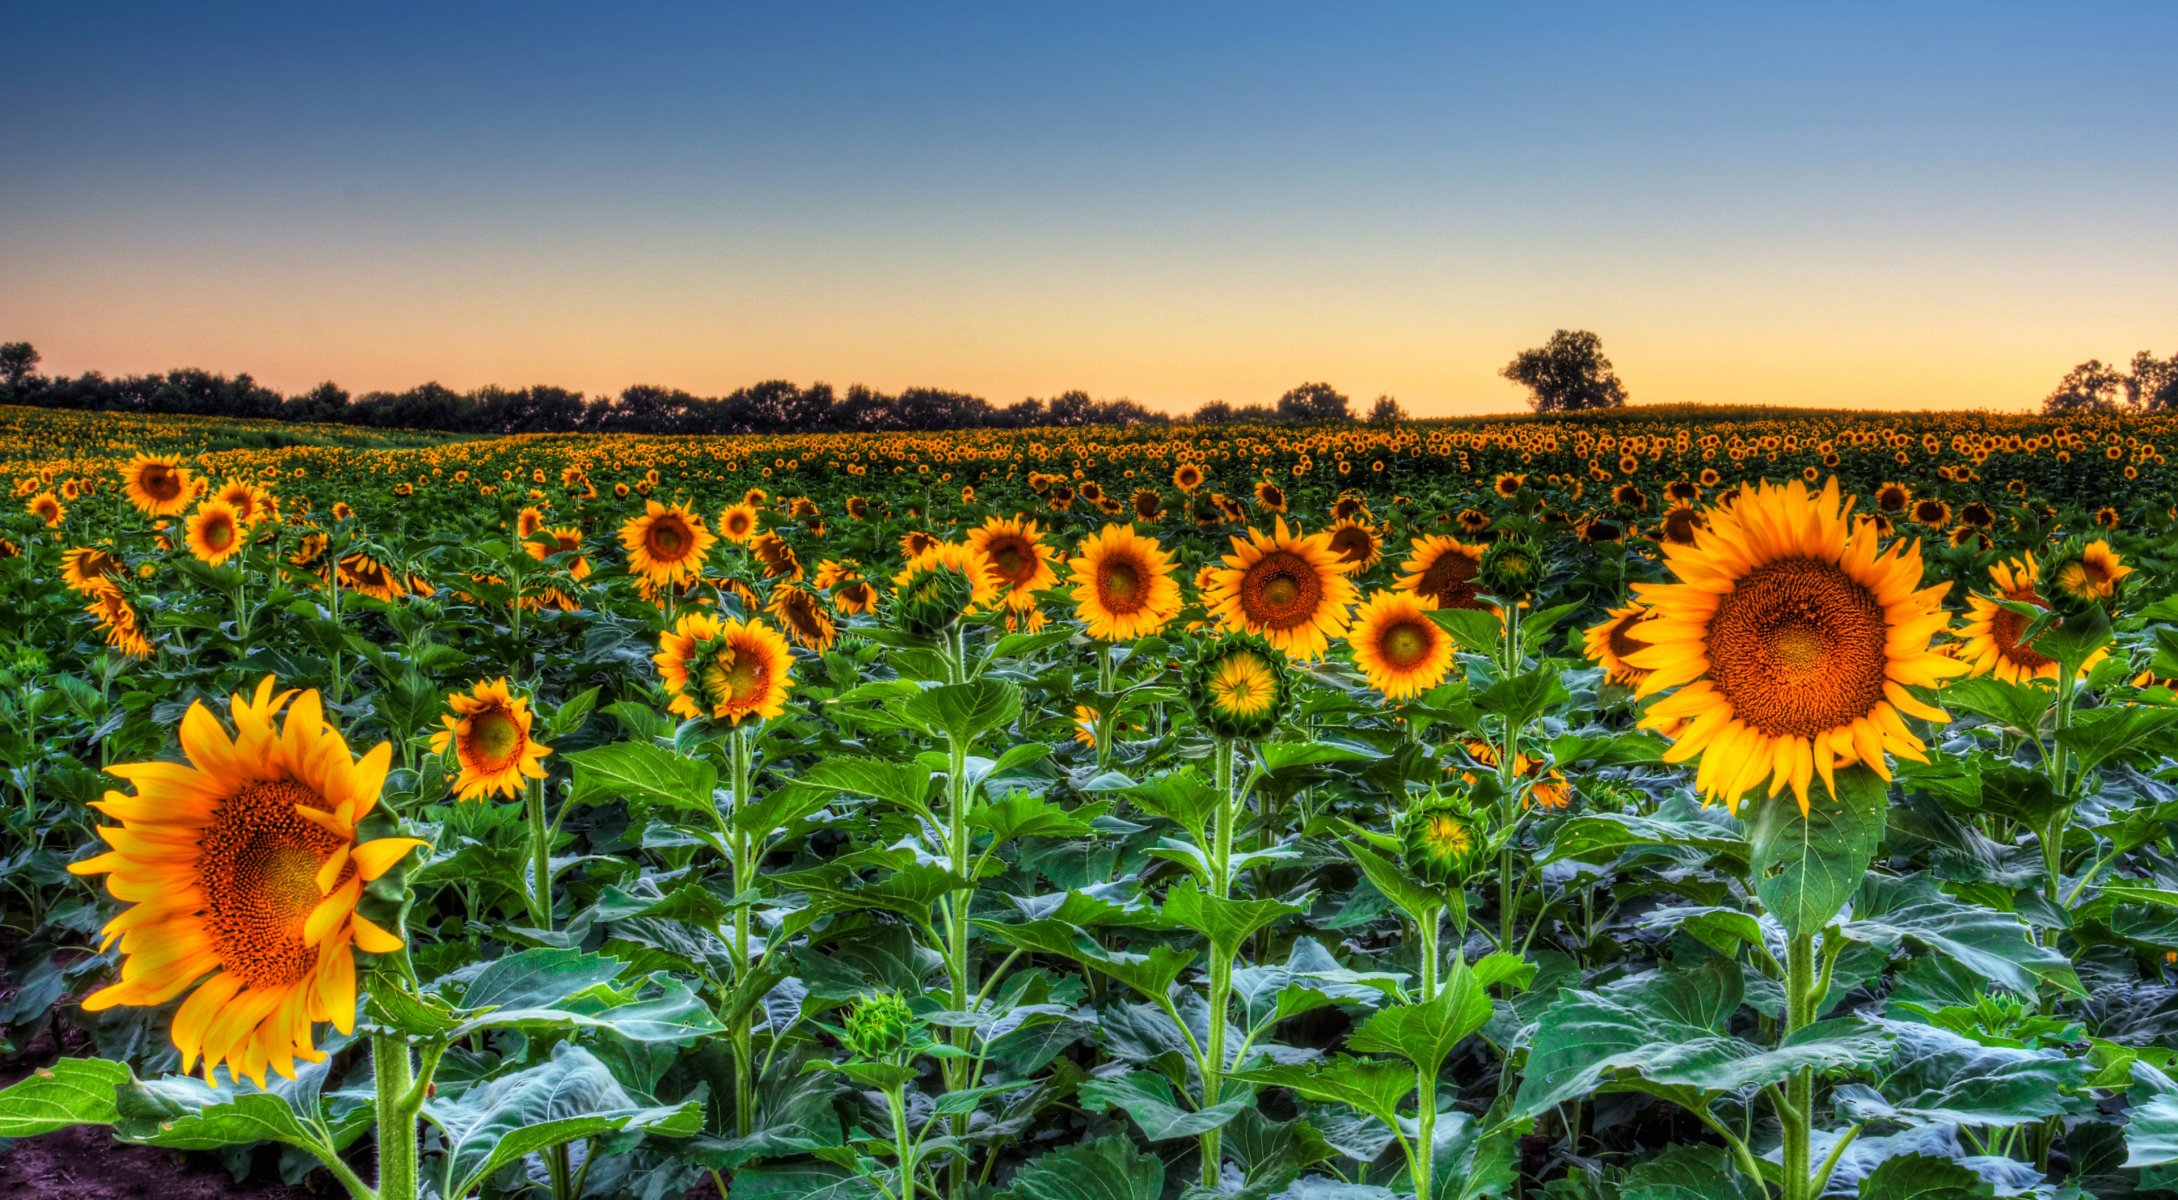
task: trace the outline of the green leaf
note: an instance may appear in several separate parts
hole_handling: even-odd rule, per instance
[[[793,787],[815,789],[825,794],[843,793],[880,799],[917,813],[925,810],[933,776],[930,770],[914,762],[891,762],[861,757],[832,757],[818,762],[796,780]]]
[[[1724,1147],[1676,1144],[1667,1148],[1661,1153],[1629,1170],[1618,1194],[1620,1200],[1749,1200],[1745,1177],[1738,1172]]]
[[[999,1195],[1006,1200],[1160,1200],[1164,1183],[1164,1166],[1158,1158],[1142,1153],[1125,1137],[1108,1137],[1094,1142],[1061,1148],[1039,1156],[1016,1174],[1010,1187]]]
[[[1343,1105],[1370,1116],[1392,1128],[1399,1128],[1398,1110],[1402,1101],[1416,1090],[1416,1074],[1412,1067],[1391,1061],[1340,1056],[1305,1064],[1270,1064],[1234,1074],[1232,1078],[1259,1086],[1284,1087],[1309,1100]]]
[[[1861,1181],[1858,1193],[1859,1200],[1995,1200],[1996,1193],[1991,1183],[1953,1160],[1922,1154],[1908,1154],[1887,1159]]]
[[[2069,960],[2060,952],[2034,944],[2027,926],[2013,915],[1969,904],[1942,892],[1933,878],[1919,874],[1901,879],[1875,875],[1868,876],[1855,903],[1853,919],[1843,927],[1842,935],[1894,953],[1907,938],[2022,996],[2034,997],[2040,982],[2049,982],[2083,999],[2086,994]]]
[[[1079,1095],[1083,1106],[1098,1111],[1123,1110],[1148,1141],[1161,1141],[1192,1137],[1224,1126],[1253,1105],[1252,1096],[1243,1095],[1229,1098],[1207,1109],[1190,1111],[1180,1108],[1165,1077],[1149,1071],[1131,1071],[1095,1079],[1081,1085]]]
[[[1352,840],[1342,843],[1373,886],[1417,924],[1435,920],[1447,905],[1447,897],[1444,891],[1415,878],[1394,860]]]
[[[1477,609],[1434,609],[1428,615],[1449,633],[1460,648],[1474,654],[1493,656],[1500,650],[1504,635],[1503,621],[1497,616],[1485,610]]]
[[[1986,1046],[1943,1029],[1918,1023],[1886,1020],[1875,1022],[1892,1036],[1896,1045],[1887,1063],[1868,1076],[1874,1085],[1844,1084],[1835,1089],[1838,1108],[1856,1119],[1989,1126],[2012,1126],[2085,1111],[2088,1104],[2074,1093],[2087,1079],[2089,1064],[2058,1051]]]
[[[1712,855],[1740,852],[1746,843],[1719,813],[1714,813],[1678,796],[1660,805],[1653,814],[1625,813],[1579,814],[1558,823],[1544,858],[1545,863],[1571,859],[1592,862],[1607,861],[1628,848],[1654,846],[1687,847]]]
[[[1348,1049],[1362,1053],[1395,1054],[1414,1064],[1426,1076],[1435,1077],[1458,1044],[1482,1029],[1494,1012],[1485,982],[1455,956],[1437,997],[1429,1001],[1387,1007],[1370,1016],[1348,1039]]]
[[[116,1089],[132,1082],[131,1071],[121,1063],[92,1058],[62,1058],[48,1067],[35,1068],[21,1081],[0,1091],[0,1138],[29,1137],[77,1125],[112,1125],[118,1120]]]
[[[631,1096],[600,1060],[582,1047],[561,1043],[545,1063],[474,1086],[451,1099],[440,1098],[425,1102],[424,1116],[443,1132],[445,1143],[440,1176],[442,1196],[465,1196],[499,1169],[552,1146],[611,1133],[641,1131],[661,1136],[684,1137],[702,1130],[704,1105],[699,1101],[664,1106],[648,1105]]]
[[[708,1004],[689,990],[685,983],[661,974],[655,980],[659,993],[647,999],[635,999],[600,987],[549,1006],[530,1008],[500,1008],[462,1023],[450,1036],[458,1039],[487,1028],[556,1029],[594,1029],[608,1031],[631,1041],[648,1043],[681,1042],[725,1031]]]
[[[706,761],[683,756],[647,742],[624,742],[568,753],[567,758],[574,768],[570,803],[593,804],[620,798],[637,807],[658,806],[681,811],[711,813],[715,811],[716,770]]]
[[[2018,684],[2001,681],[1991,676],[1954,680],[1942,690],[1942,704],[1947,709],[1975,714],[2019,733],[2031,736],[2038,734],[2043,720],[2056,697],[2053,689],[2032,684]]]
[[[1820,786],[1810,788],[1811,813],[1804,818],[1789,790],[1770,797],[1751,797],[1744,806],[1751,848],[1751,867],[1759,896],[1767,909],[1794,935],[1814,934],[1828,924],[1859,888],[1884,834],[1888,813],[1888,785],[1865,766],[1858,766],[1836,772],[1836,797],[1822,796]]]
[[[1304,767],[1377,760],[1385,757],[1384,753],[1362,743],[1320,738],[1305,742],[1269,742],[1256,747],[1255,756],[1266,776],[1292,772]]]
[[[986,677],[962,684],[944,685],[925,689],[899,705],[898,714],[932,736],[945,736],[963,746],[974,744],[983,735],[1011,724],[1021,711],[1023,700],[1020,689],[1010,682]]]
[[[2131,1103],[2124,1132],[2128,1156],[2124,1165],[2129,1168],[2157,1167],[2178,1162],[2178,1090],[2167,1076],[2151,1067],[2136,1064],[2132,1069]]]
[[[1504,717],[1517,725],[1525,725],[1571,697],[1562,681],[1563,671],[1547,665],[1525,673],[1497,681],[1474,695],[1476,708]]]
[[[1193,950],[1163,945],[1153,946],[1147,955],[1107,950],[1093,942],[1084,932],[1062,921],[1048,918],[1031,922],[1007,923],[978,919],[972,923],[1009,945],[1023,950],[1058,955],[1104,973],[1154,1001],[1163,1002],[1168,999],[1173,984],[1197,956]]]
[[[1169,890],[1161,911],[1169,921],[1202,934],[1207,939],[1213,958],[1228,957],[1251,935],[1285,917],[1305,912],[1312,893],[1302,896],[1299,903],[1264,900],[1243,900],[1217,897],[1202,891],[1192,879]]]
[[[297,1112],[297,1100],[315,1109],[317,1101],[316,1081],[324,1075],[320,1066],[307,1087],[300,1089],[287,1085],[294,1098],[241,1083],[217,1089],[196,1078],[176,1075],[124,1085],[117,1094],[116,1137],[125,1141],[181,1150],[202,1150],[269,1141],[311,1149],[325,1145],[310,1124],[318,1114]]]
[[[469,982],[461,1001],[463,1009],[472,1011],[489,1008],[525,1008],[546,1006],[599,984],[615,980],[628,965],[616,959],[569,949],[542,947],[507,955],[484,965]]]
[[[2073,752],[2078,770],[2084,772],[2112,759],[2147,755],[2165,740],[2161,735],[2178,722],[2178,708],[2123,705],[2077,712],[2073,715],[2071,727],[2057,734],[2057,740]]]

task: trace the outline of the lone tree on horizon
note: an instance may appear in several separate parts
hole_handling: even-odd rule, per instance
[[[1602,350],[1600,338],[1592,332],[1559,329],[1543,347],[1522,351],[1501,372],[1502,376],[1531,390],[1530,406],[1537,412],[1575,411],[1623,407],[1629,394]]]

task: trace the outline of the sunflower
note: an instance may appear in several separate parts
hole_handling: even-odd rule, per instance
[[[1157,491],[1146,488],[1139,488],[1132,493],[1130,501],[1135,519],[1144,523],[1154,524],[1162,521],[1166,515],[1163,498]]]
[[[1161,631],[1179,612],[1181,605],[1180,587],[1172,572],[1172,559],[1156,540],[1136,533],[1130,525],[1112,524],[1083,540],[1068,566],[1077,615],[1090,637],[1107,641],[1128,641]]]
[[[70,589],[82,593],[89,594],[108,581],[126,574],[126,568],[119,559],[106,551],[94,548],[75,548],[65,552],[62,559],[62,578]]]
[[[110,790],[94,807],[122,824],[98,830],[113,850],[69,866],[76,875],[106,874],[108,891],[133,905],[104,927],[108,946],[118,937],[123,955],[120,981],[84,998],[85,1009],[161,1005],[197,985],[173,1016],[172,1035],[186,1072],[201,1058],[208,1082],[219,1065],[263,1085],[267,1068],[293,1079],[295,1058],[321,1062],[311,1027],[327,1020],[343,1033],[353,1032],[357,1010],[354,950],[382,954],[401,950],[403,939],[355,910],[366,883],[382,876],[423,843],[405,836],[359,841],[357,826],[377,805],[393,749],[383,742],[357,760],[326,720],[318,692],[279,692],[268,676],[251,697],[232,697],[233,738],[203,703],[193,703],[180,724],[180,740],[189,763],[144,762],[106,768],[136,786],[133,796]]]
[[[1931,497],[1915,502],[1912,507],[1912,519],[1927,528],[1941,530],[1949,524],[1951,516],[1950,504],[1940,499]]]
[[[2077,604],[2101,604],[2113,599],[2120,584],[2135,569],[2124,564],[2106,541],[2098,539],[2082,547],[2061,551],[2052,564],[2049,578],[2052,586],[2062,599]]]
[[[1204,473],[1198,464],[1189,462],[1179,464],[1172,473],[1171,481],[1174,487],[1184,493],[1192,493],[1204,483]]]
[[[836,639],[836,627],[816,594],[808,589],[794,584],[781,584],[772,591],[766,611],[779,621],[791,641],[821,654],[830,649]]]
[[[217,567],[241,551],[245,544],[241,519],[232,505],[212,498],[202,503],[186,521],[186,539],[191,555],[210,565]]]
[[[126,493],[132,504],[148,517],[176,515],[186,508],[194,493],[194,479],[189,471],[179,465],[179,458],[171,456],[149,456],[138,452],[123,469]]]
[[[1382,544],[1372,524],[1368,521],[1364,518],[1342,517],[1328,532],[1330,547],[1351,572],[1365,571],[1380,561]]]
[[[681,615],[674,630],[660,634],[660,651],[653,657],[671,697],[669,711],[686,718],[727,720],[736,725],[751,716],[761,720],[781,715],[791,683],[791,653],[783,636],[760,620],[740,621],[704,612]]]
[[[1429,617],[1427,608],[1414,593],[1388,590],[1374,593],[1360,606],[1347,636],[1356,663],[1370,683],[1389,700],[1403,700],[1424,693],[1442,683],[1453,667],[1453,645],[1449,634]]]
[[[1187,671],[1187,697],[1198,721],[1217,738],[1251,741],[1271,733],[1290,706],[1291,686],[1285,666],[1268,641],[1254,634],[1240,634],[1209,641]]]
[[[720,512],[717,523],[719,535],[736,544],[746,544],[758,534],[759,514],[754,504],[744,502],[727,507]]]
[[[2019,641],[2030,619],[2004,607],[1998,601],[2009,601],[2047,607],[2047,602],[2039,593],[2040,569],[2032,553],[2019,558],[1991,565],[1988,572],[1994,599],[1970,593],[1966,619],[1959,632],[1962,642],[1957,656],[1969,666],[1973,676],[1993,675],[2005,683],[2023,683],[2033,679],[2056,679],[2060,673],[2060,664]],[[2108,654],[2100,648],[2079,670],[2082,676]]]
[[[1283,514],[1288,510],[1288,504],[1284,491],[1275,484],[1266,480],[1257,483],[1254,488],[1254,499],[1259,507],[1275,514]]]
[[[1035,593],[1057,585],[1053,551],[1042,541],[1036,520],[991,516],[982,526],[968,533],[967,543],[985,557],[1000,586],[1005,604],[1015,614],[1033,613],[1036,607]]]
[[[143,631],[139,614],[120,588],[114,582],[102,580],[88,591],[91,601],[84,609],[100,623],[104,641],[132,658],[148,658],[156,648]]]
[[[44,489],[33,496],[26,506],[26,510],[35,516],[47,527],[57,527],[66,516],[67,510],[53,491]]]
[[[1679,583],[1634,585],[1653,615],[1641,628],[1648,647],[1628,657],[1629,664],[1653,672],[1638,686],[1640,696],[1678,689],[1649,707],[1643,726],[1677,731],[1666,762],[1701,756],[1695,784],[1707,798],[1722,798],[1735,812],[1743,794],[1768,776],[1773,797],[1789,785],[1805,815],[1810,781],[1817,774],[1834,790],[1835,767],[1860,762],[1888,780],[1885,752],[1922,761],[1925,745],[1907,729],[1901,714],[1947,722],[1948,715],[1909,694],[1907,687],[1933,687],[1966,667],[1929,646],[1949,621],[1941,602],[1949,584],[1920,588],[1923,567],[1917,542],[1880,552],[1872,528],[1848,523],[1834,478],[1815,496],[1799,481],[1745,488],[1731,507],[1718,509],[1694,547],[1666,546],[1664,556]]]
[[[2116,531],[2121,521],[2121,516],[2117,509],[2107,506],[2103,506],[2096,511],[2093,517],[2094,523],[2106,531]]]
[[[370,555],[357,552],[342,557],[337,564],[339,585],[343,589],[357,592],[387,602],[398,600],[407,594],[408,588],[400,577]]]
[[[1204,604],[1228,631],[1244,631],[1264,636],[1273,647],[1303,660],[1322,656],[1332,638],[1345,632],[1357,590],[1324,533],[1304,536],[1290,530],[1279,517],[1270,536],[1251,526],[1246,538],[1232,537],[1233,553],[1222,558],[1226,568],[1216,573]]]
[[[915,530],[902,535],[897,541],[904,559],[913,560],[941,543],[936,536],[925,531]]]
[[[265,511],[266,493],[260,488],[242,479],[228,478],[211,494],[211,498],[227,504],[234,509],[238,520],[246,526],[267,515]]]
[[[765,532],[757,536],[751,544],[752,551],[762,566],[765,578],[793,583],[801,580],[805,573],[799,557],[787,541],[775,533]]]
[[[1636,687],[1649,673],[1627,662],[1625,658],[1647,648],[1647,643],[1635,635],[1634,630],[1648,615],[1648,610],[1639,603],[1607,610],[1607,618],[1584,632],[1584,648],[1590,660],[1605,669],[1607,680]]]
[[[537,532],[550,541],[549,547],[543,540],[530,540],[525,543],[531,558],[543,561],[557,554],[579,553],[582,547],[582,534],[580,528],[573,526],[543,528]],[[586,558],[577,556],[568,566],[569,576],[578,582],[587,579],[592,571]]]
[[[545,779],[541,759],[553,751],[532,738],[533,715],[527,698],[513,696],[505,676],[496,680],[476,683],[468,693],[451,693],[447,700],[452,711],[441,716],[444,728],[433,733],[430,746],[434,753],[443,753],[451,744],[462,772],[454,785],[457,800],[475,799],[492,792],[509,799],[519,793],[527,779]]]
[[[694,578],[700,573],[707,551],[717,538],[705,528],[702,518],[679,504],[669,507],[647,499],[645,512],[629,519],[620,529],[620,538],[629,555],[629,569],[655,585],[678,584]]]
[[[1399,569],[1406,573],[1394,585],[1423,597],[1435,608],[1472,609],[1482,607],[1476,599],[1479,567],[1486,546],[1466,543],[1445,535],[1432,535],[1412,540],[1410,553]]]
[[[1526,480],[1525,474],[1504,473],[1497,476],[1494,485],[1494,490],[1499,497],[1509,499],[1515,497],[1519,494]]]
[[[1487,833],[1463,797],[1434,796],[1413,803],[1398,822],[1404,867],[1414,876],[1436,886],[1458,886],[1466,880],[1488,855]]]

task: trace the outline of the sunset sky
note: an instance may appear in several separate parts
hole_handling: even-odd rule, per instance
[[[1561,326],[1598,332],[1636,402],[2015,408],[2034,406],[2075,361],[2178,351],[2178,6],[2038,4],[1672,5],[947,6],[765,5],[741,9],[506,4],[483,6],[12,6],[0,104],[0,339],[35,342],[49,374],[203,366],[298,391],[328,377],[351,389],[551,383],[600,393],[643,381],[711,394],[766,378],[966,389],[999,403],[1075,388],[1182,412],[1210,399],[1265,402],[1303,380],[1326,379],[1361,402],[1388,391],[1419,416],[1516,409],[1524,395],[1496,371]]]

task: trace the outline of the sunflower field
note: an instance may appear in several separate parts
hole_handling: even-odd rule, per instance
[[[787,1200],[1353,1200],[2118,1197],[2178,1195],[2178,480],[2164,462],[2178,419],[1641,408],[1590,416],[1362,426],[1163,426],[756,438],[545,435],[473,440],[193,419],[0,408],[0,904],[0,1167],[59,1136],[220,1174],[236,1195]]]

